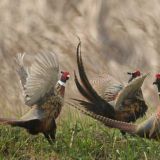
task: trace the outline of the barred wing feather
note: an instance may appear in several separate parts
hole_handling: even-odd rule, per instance
[[[20,118],[20,120],[24,120],[27,121],[37,119],[41,120],[42,119],[46,117],[46,115],[43,109],[39,107],[35,106],[37,107],[32,107],[27,113]]]
[[[124,86],[113,77],[108,74],[104,74],[106,73],[102,74],[95,78],[90,80],[90,82],[95,90],[96,90],[99,95],[108,102],[112,101],[116,99],[116,97],[121,90],[122,90]]]
[[[27,67],[24,66],[24,62],[23,61],[25,54],[26,53],[21,54],[23,53],[19,53],[18,55],[17,53],[16,60],[17,65],[18,63],[17,70],[18,74],[20,78],[21,83],[24,90],[24,86],[26,83],[26,77],[27,79],[29,72],[28,74],[28,70]]]
[[[35,60],[32,65],[30,69],[30,74],[27,78],[27,79],[24,92],[25,92],[25,104],[29,106],[31,106],[37,103],[40,99],[44,97],[46,93],[47,93],[52,89],[54,89],[54,87],[56,84],[58,80],[59,66],[59,64],[56,55],[53,53],[41,53],[36,56]]]
[[[115,107],[116,109],[120,109],[121,104],[122,104],[125,99],[133,97],[135,94],[141,87],[144,81],[148,74],[145,74],[145,75],[138,77],[124,87],[123,89],[118,95],[116,99]]]

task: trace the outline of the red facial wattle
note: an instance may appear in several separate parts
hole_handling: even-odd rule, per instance
[[[133,71],[133,76],[136,77],[140,76],[141,74],[142,73],[138,70],[134,72]]]
[[[61,80],[62,82],[66,82],[68,80],[70,76],[69,72],[65,72],[61,71],[62,76],[61,74]]]
[[[160,81],[160,73],[159,73],[155,75],[156,79],[159,79]]]

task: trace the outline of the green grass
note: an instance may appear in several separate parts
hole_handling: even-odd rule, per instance
[[[50,159],[54,160],[58,159],[63,160],[110,160],[137,160],[141,159],[148,160],[156,160],[160,159],[160,143],[152,140],[152,141],[147,140],[136,137],[132,137],[128,135],[126,138],[122,137],[118,130],[110,129],[106,128],[106,127],[90,118],[84,116],[76,117],[71,114],[69,114],[59,122],[55,144],[51,145],[47,142],[45,138],[40,134],[36,136],[32,136],[28,134],[25,130],[18,128],[12,128],[8,126],[0,126],[0,159],[22,160],[35,159],[39,160]]]

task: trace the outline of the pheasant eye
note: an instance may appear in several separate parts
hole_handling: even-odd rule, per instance
[[[61,75],[62,74],[65,72],[61,71]]]
[[[141,75],[140,71],[138,70],[134,72],[133,71],[132,76],[137,77]]]

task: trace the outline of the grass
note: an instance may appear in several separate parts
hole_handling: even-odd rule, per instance
[[[25,130],[18,128],[12,128],[9,126],[0,126],[0,160],[6,159],[17,160],[24,160],[33,159],[42,160],[46,159],[57,160],[102,160],[135,160],[139,159],[150,160],[158,160],[160,156],[160,147],[159,142],[142,139],[138,137],[132,137],[127,134],[126,138],[122,137],[119,131],[113,129],[109,129],[105,127],[101,124],[88,117],[80,115],[81,116],[76,116],[70,113],[59,122],[57,131],[56,142],[52,145],[49,144],[44,137],[40,134],[36,136],[32,136],[28,134]]]

